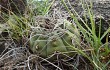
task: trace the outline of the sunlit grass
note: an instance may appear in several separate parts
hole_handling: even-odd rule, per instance
[[[110,32],[110,28],[109,28],[105,31],[103,35],[100,35],[101,29],[100,31],[101,27],[101,23],[100,22],[99,29],[98,33],[99,31],[98,35],[99,34],[97,37],[96,33],[95,29],[96,29],[95,25],[95,21],[93,17],[93,13],[91,12],[91,8],[88,7],[88,3],[87,5],[86,3],[87,7],[86,5],[88,13],[84,16],[88,15],[90,19],[91,23],[91,26],[86,25],[89,23],[84,22],[82,19],[82,18],[79,19],[83,22],[83,26],[84,24],[86,28],[85,28],[81,25],[77,19],[76,15],[77,16],[79,16],[80,17],[77,13],[74,9],[75,13],[76,12],[75,14],[71,13],[66,4],[64,1],[65,0],[62,0],[63,3],[70,14],[72,18],[73,18],[76,23],[76,24],[85,38],[88,43],[89,43],[88,47],[90,47],[94,49],[95,50],[91,51],[91,55],[89,56],[85,53],[82,51],[75,48],[72,49],[74,49],[84,56],[88,58],[93,65],[94,67],[94,69],[99,70],[106,70],[106,67],[108,63],[107,64],[105,63],[104,65],[104,63],[100,61],[100,56],[101,58],[100,51],[99,53],[101,46],[104,44],[100,41],[105,37],[106,37],[107,33],[109,33]],[[110,50],[110,49],[109,49],[105,50],[105,52],[109,52],[107,51]],[[104,48],[108,47],[108,45],[106,46],[104,46]],[[91,5],[92,8],[92,3],[90,3]],[[86,16],[85,19],[87,19]],[[85,4],[81,4],[84,5],[85,5]],[[107,54],[109,53],[105,53]]]

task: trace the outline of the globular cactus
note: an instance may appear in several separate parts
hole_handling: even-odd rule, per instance
[[[59,37],[55,37],[51,39],[48,38],[50,37],[40,36],[34,35],[36,36],[31,37],[30,40],[30,49],[35,53],[39,54],[44,57],[47,57],[55,52],[66,52],[67,50],[61,38]]]
[[[47,38],[42,36],[34,35],[34,36],[30,38],[30,48],[34,54],[35,53],[36,53],[41,55],[45,57],[47,55],[46,52],[47,39]]]
[[[46,57],[50,57],[48,56],[54,54],[54,52],[67,52],[75,50],[71,47],[75,47],[79,45],[80,43],[80,38],[79,34],[80,35],[77,28],[75,26],[74,27],[72,23],[67,23],[69,22],[64,21],[66,26],[63,28],[59,26],[57,30],[57,27],[55,30],[51,29],[53,30],[52,32],[50,28],[49,30],[46,31],[46,29],[43,30],[41,27],[41,31],[42,29],[41,33],[40,31],[36,29],[35,31],[34,29],[34,33],[30,36],[30,49],[35,53],[39,54],[41,56]],[[50,32],[48,31],[50,30]],[[60,36],[59,34],[60,32]],[[73,41],[74,39],[74,43]]]

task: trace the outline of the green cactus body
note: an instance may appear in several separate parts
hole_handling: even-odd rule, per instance
[[[53,54],[55,52],[67,52],[67,50],[61,39],[61,38],[54,40],[49,43],[47,48],[48,54],[49,55]]]
[[[38,53],[40,56],[44,57],[48,57],[56,52],[63,52],[61,53],[65,52],[63,53],[67,52],[74,51],[72,47],[73,47],[77,46],[80,42],[80,35],[78,29],[71,23],[68,22],[64,24],[66,25],[64,29],[63,28],[61,29],[55,29],[55,30],[51,32],[51,31],[50,29],[50,33],[48,29],[47,31],[42,29],[42,31],[38,31],[40,30],[36,31],[35,35],[36,34],[43,34],[41,35],[32,37],[30,40],[30,45],[31,49],[34,53]],[[75,55],[72,53],[67,53],[67,55],[72,55],[70,54]],[[59,33],[59,32],[62,34],[61,36]],[[73,41],[73,40],[75,40],[74,44]]]
[[[73,25],[75,24],[68,22],[70,21],[64,20],[65,22],[65,28],[68,30],[64,31],[67,33],[68,37],[72,37],[73,41],[74,39],[74,44],[73,42],[74,46],[79,45],[80,41],[81,41],[80,34],[80,33],[77,27],[75,26],[77,25]]]
[[[47,41],[45,40],[39,40],[38,42],[37,40],[33,47],[36,47],[36,51],[35,52],[44,57],[47,57]]]
[[[54,52],[66,52],[73,51],[72,47],[70,47],[70,45],[74,47],[75,45],[77,45],[72,43],[72,38],[76,39],[74,37],[75,35],[68,30],[64,32],[66,33],[61,37],[57,36],[53,38],[50,40],[49,39],[49,38],[42,36],[35,36],[30,39],[30,43],[31,49],[34,53],[38,53],[40,56],[45,57],[50,57],[48,56],[54,54]],[[69,53],[66,55],[71,55]]]
[[[62,36],[62,40],[65,46],[72,45],[72,37],[70,37],[67,33]]]
[[[33,36],[31,37],[29,43],[30,41],[30,45],[32,48],[35,42],[36,39],[37,41],[38,37],[39,36]]]
[[[68,51],[73,51],[72,47],[70,47],[70,45],[74,47],[75,44],[72,43],[72,40],[74,35],[72,34],[70,37],[69,34],[65,33],[67,34],[63,35],[62,40],[65,46]]]
[[[46,44],[47,41],[45,37],[41,36],[33,36],[30,40],[30,49],[35,53],[37,53],[43,56],[46,56],[46,52],[45,49],[46,51],[46,46],[47,42]]]

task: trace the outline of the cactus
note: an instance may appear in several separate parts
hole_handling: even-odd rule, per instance
[[[55,52],[67,52],[67,50],[64,44],[63,43],[61,38],[57,38],[59,39],[53,40],[49,43],[47,47],[47,51],[48,53],[46,54],[50,55],[54,53]]]
[[[43,30],[43,29],[41,26],[42,32],[38,31],[40,30],[33,30],[36,32],[31,36],[30,37],[30,48],[33,52],[38,54],[43,57],[48,57],[53,54],[55,53],[53,52],[66,52],[73,51],[72,47],[69,46],[73,46],[74,47],[79,45],[80,43],[80,38],[79,34],[80,35],[78,30],[72,23],[64,21],[66,26],[64,28],[59,26],[59,29],[54,29],[56,30],[51,31],[51,29],[50,29],[46,31],[47,30]],[[71,41],[74,40],[74,43]],[[60,34],[57,32],[61,32]],[[50,32],[48,31],[50,30]]]

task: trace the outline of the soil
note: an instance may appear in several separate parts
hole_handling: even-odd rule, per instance
[[[27,4],[26,0],[0,0],[1,10],[1,12],[5,13],[9,13],[10,11],[16,14],[23,14],[25,12],[25,8]]]

